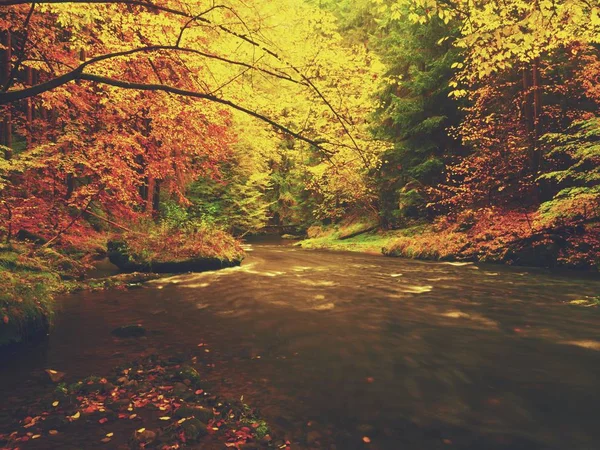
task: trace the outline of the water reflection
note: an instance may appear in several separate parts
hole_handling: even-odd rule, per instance
[[[598,310],[566,306],[566,301],[600,293],[598,280],[548,275],[542,271],[519,272],[508,268],[398,260],[354,254],[303,251],[281,246],[258,245],[241,267],[210,273],[177,276],[155,281],[142,290],[78,295],[67,299],[56,330],[43,352],[16,361],[0,373],[4,390],[21,389],[21,382],[47,366],[65,370],[74,376],[103,371],[135,354],[195,348],[200,341],[210,343],[211,351],[202,363],[207,377],[228,393],[261,407],[265,415],[300,448],[365,448],[362,436],[369,436],[372,449],[593,449],[600,440],[596,412],[600,399],[596,375],[600,372],[600,342]],[[153,332],[145,340],[119,341],[109,335],[112,327],[139,322]]]

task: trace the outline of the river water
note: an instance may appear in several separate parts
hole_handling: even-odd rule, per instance
[[[589,276],[502,267],[423,262],[370,255],[304,250],[289,245],[254,243],[242,267],[201,274],[189,274],[158,280],[139,289],[75,294],[62,299],[54,331],[46,342],[31,345],[28,351],[5,357],[0,366],[0,397],[4,407],[38,394],[40,374],[46,367],[67,372],[69,379],[108,372],[112,367],[145,353],[168,354],[191,348],[204,353],[199,370],[221,392],[258,407],[279,435],[292,440],[292,448],[381,449],[549,449],[590,450],[600,448],[600,310],[566,305],[568,301],[600,295],[600,280]],[[145,338],[121,340],[110,335],[115,326],[141,323],[149,332]]]

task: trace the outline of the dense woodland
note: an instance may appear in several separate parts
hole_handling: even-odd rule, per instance
[[[27,2],[23,0],[0,1],[2,148],[5,157],[0,162],[0,234],[7,243],[26,236],[60,249],[89,252],[104,247],[109,232],[125,232],[203,240],[202,248],[218,246],[217,241],[260,231],[265,225],[292,225],[315,236],[337,223],[373,222],[393,241],[388,253],[422,256],[502,259],[511,244],[543,246],[531,254],[543,264],[592,267],[598,264],[600,199],[600,7],[596,1],[390,0],[331,1],[295,0],[246,1],[158,0],[152,2],[125,0]],[[406,237],[433,253],[407,249]]]
[[[191,448],[498,449],[597,448],[598,363],[597,308],[600,304],[597,275],[567,278],[535,270],[496,270],[478,262],[600,271],[600,0],[20,0],[0,0],[0,398],[0,448]],[[299,251],[290,244],[244,246],[244,238],[276,232],[302,247],[360,251],[376,255]],[[61,321],[53,321],[55,297],[81,291],[61,302]],[[242,268],[214,273],[188,274],[238,266],[251,249],[257,251]],[[443,261],[438,263],[383,259],[382,255]],[[42,345],[13,345],[40,338]],[[45,340],[54,322],[60,330]],[[97,374],[80,380],[87,367]]]

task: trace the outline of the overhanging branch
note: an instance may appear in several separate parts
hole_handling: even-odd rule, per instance
[[[177,95],[207,100],[224,105],[258,119],[272,126],[276,129],[297,139],[307,143],[322,151],[329,154],[332,153],[321,146],[327,142],[319,142],[306,137],[294,131],[257,112],[227,100],[211,94],[207,94],[178,88],[160,84],[150,84],[138,83],[121,80],[90,74],[83,73],[76,78],[121,88],[146,91],[159,91],[171,93]]]

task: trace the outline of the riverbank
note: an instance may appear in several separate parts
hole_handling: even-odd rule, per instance
[[[525,214],[514,213],[498,214],[488,214],[479,220],[464,220],[455,222],[439,221],[433,224],[420,224],[402,229],[385,231],[374,227],[373,221],[351,221],[325,227],[311,227],[308,231],[308,238],[296,244],[307,249],[325,249],[377,253],[393,257],[440,261],[461,261],[498,263],[511,265],[556,268],[567,268],[594,271],[600,270],[600,223],[587,223],[566,227],[541,227]]]
[[[54,300],[57,295],[79,290],[95,290],[132,287],[158,277],[157,273],[179,273],[183,272],[213,270],[240,264],[244,254],[239,242],[229,235],[218,230],[196,230],[192,232],[156,227],[144,233],[135,232],[99,237],[94,234],[88,241],[84,240],[73,246],[72,242],[52,248],[43,247],[44,240],[17,242],[0,246],[0,347],[24,342],[48,334],[52,325],[54,312]],[[95,261],[108,255],[126,273],[99,279],[90,278],[86,275],[94,268]]]
[[[91,376],[78,380],[71,380],[68,374],[47,369],[48,378],[44,394],[39,398],[21,401],[10,418],[10,429],[0,433],[0,445],[5,449],[32,448],[91,448],[100,447],[140,449],[147,448],[177,449],[187,445],[198,445],[209,448],[269,448],[274,436],[266,422],[260,418],[257,412],[241,400],[223,398],[215,394],[200,372],[195,367],[205,366],[200,355],[186,360],[182,357],[172,356],[162,359],[152,356],[117,367],[107,376]],[[289,448],[283,439],[277,448]]]

